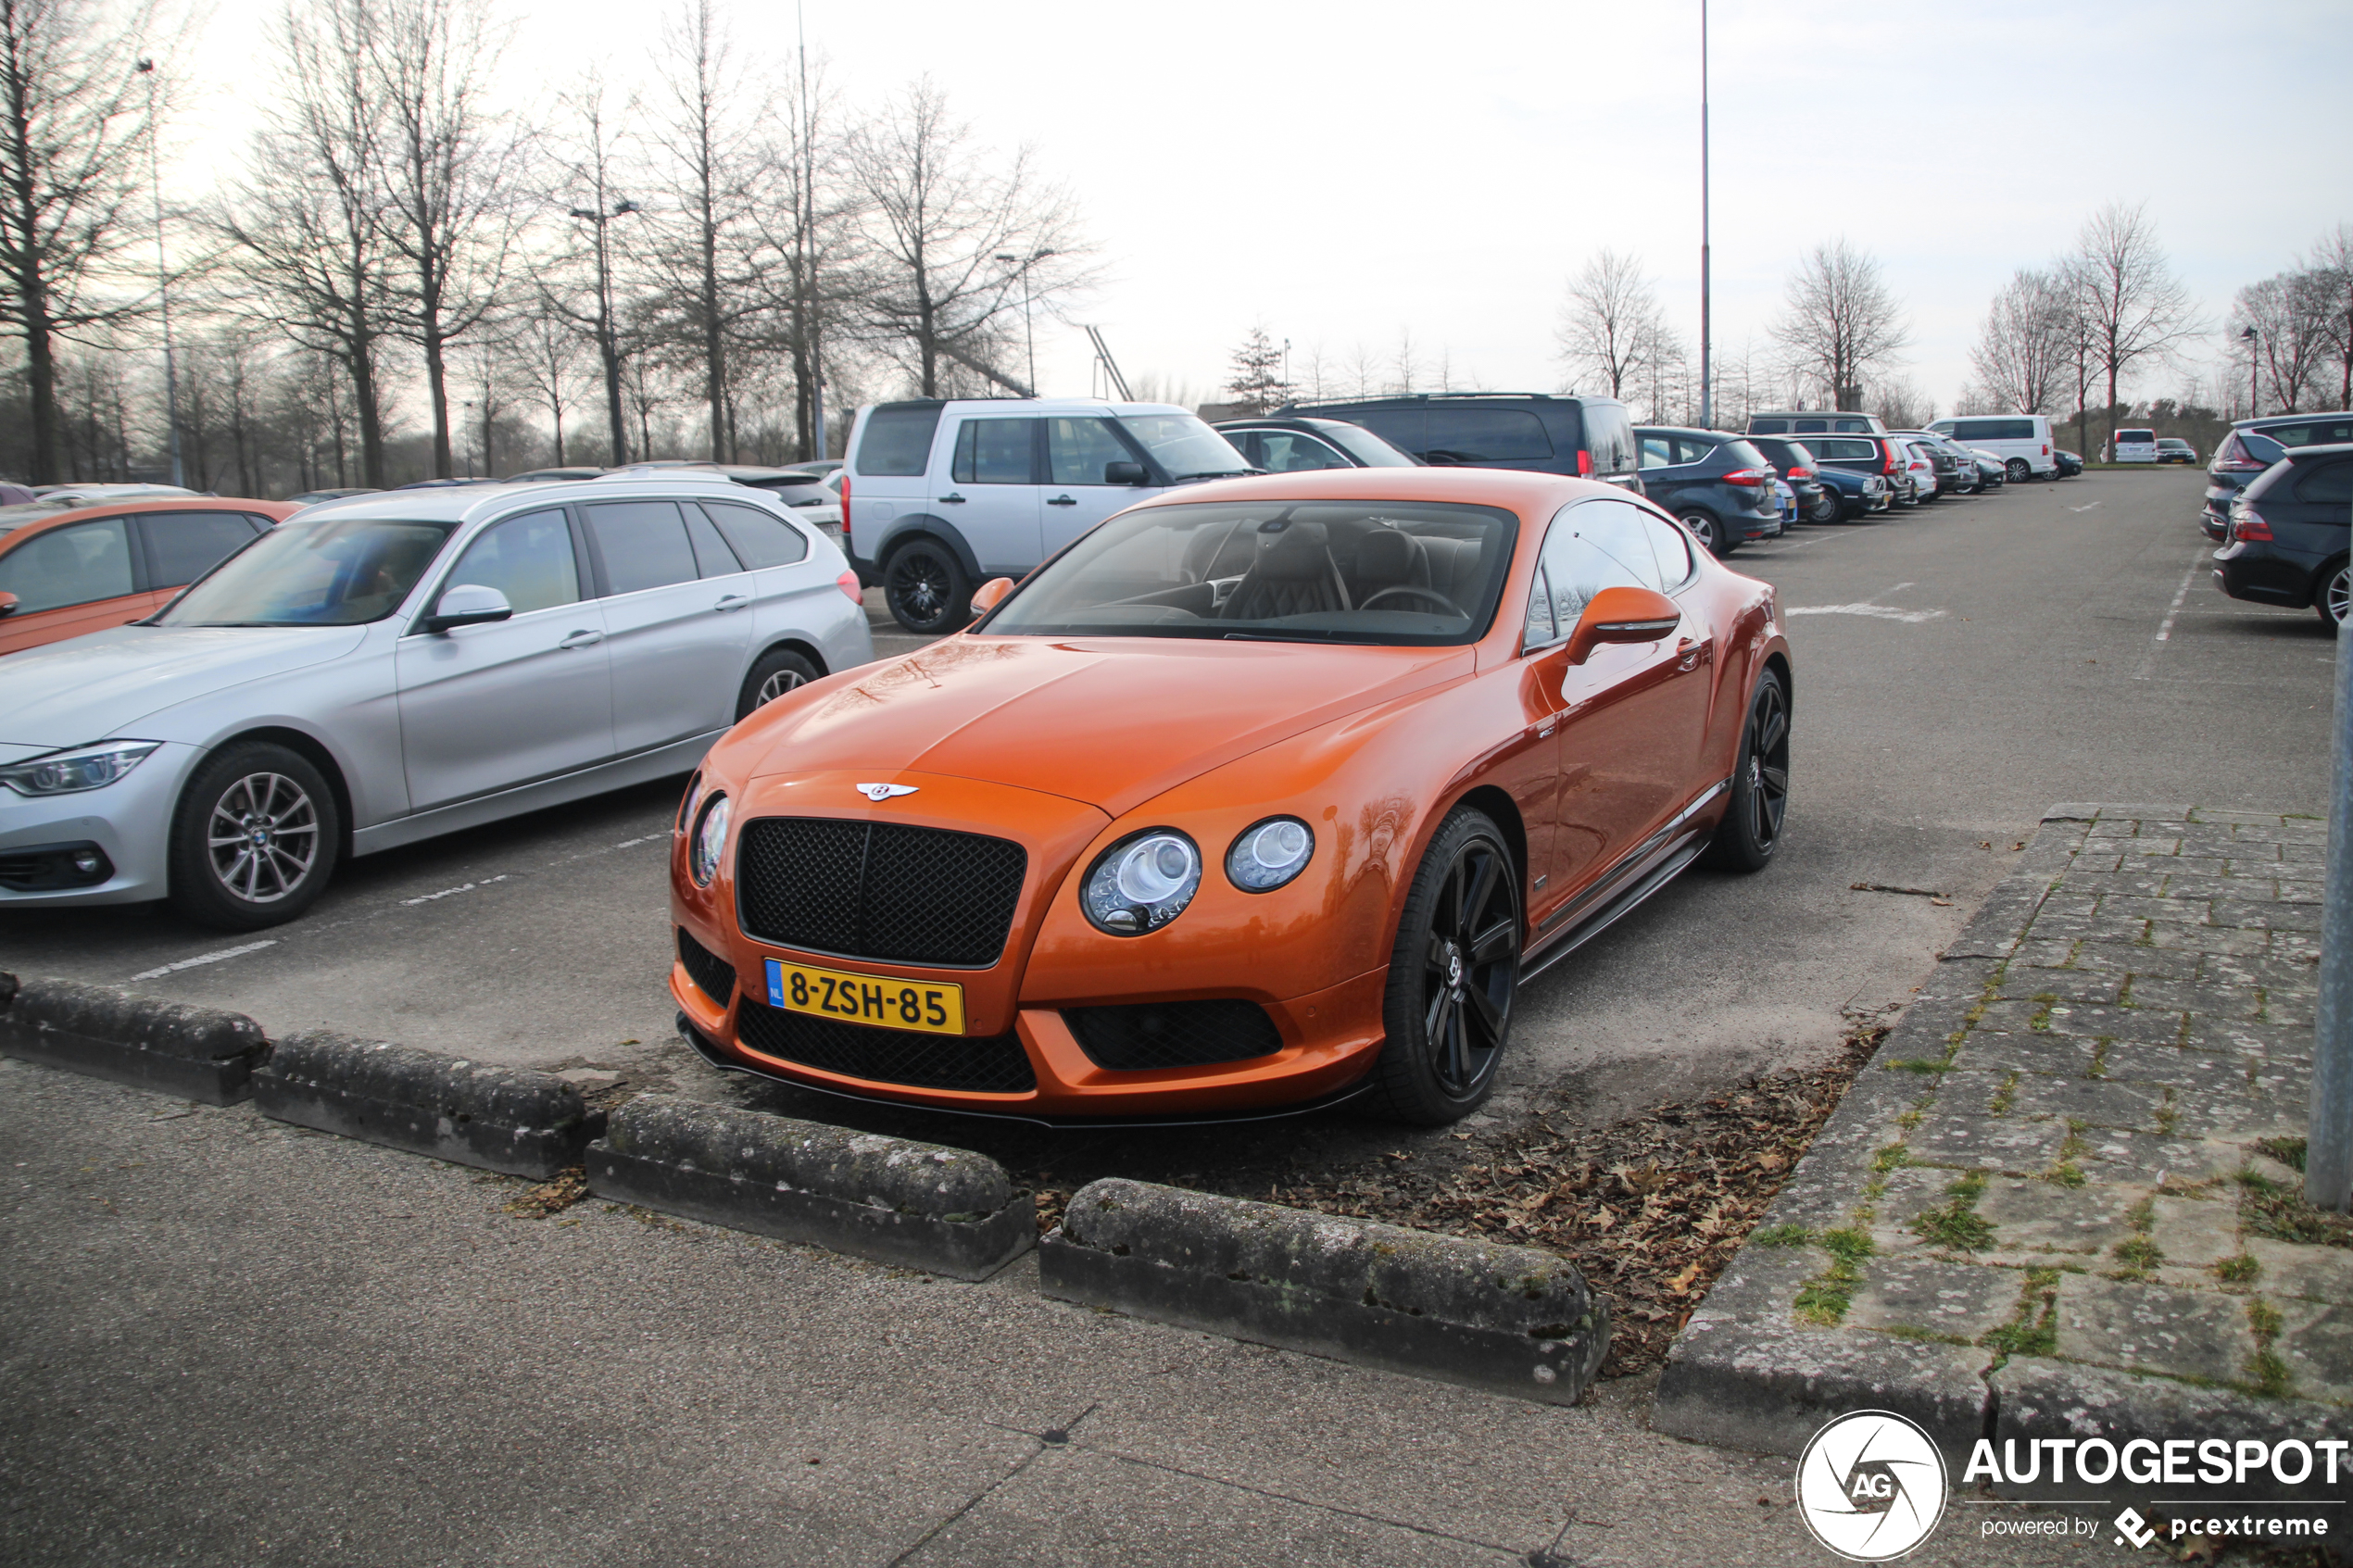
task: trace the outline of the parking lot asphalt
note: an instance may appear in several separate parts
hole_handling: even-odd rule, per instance
[[[1788,1508],[1791,1461],[1692,1448],[1647,1432],[1648,1379],[1624,1379],[1574,1411],[1536,1407],[1087,1311],[1038,1298],[1030,1261],[974,1287],[594,1203],[546,1221],[505,1213],[520,1184],[6,1061],[0,1084],[0,1557],[29,1562],[1819,1562]],[[1494,1123],[1556,1092],[1591,1120],[1827,1051],[1850,1010],[1900,1003],[2054,800],[2163,800],[2315,811],[2324,797],[2331,643],[2313,617],[2222,601],[2207,579],[2192,474],[2105,473],[1858,525],[1806,529],[1734,558],[1781,589],[1796,656],[1794,787],[1786,848],[1760,877],[1692,874],[1528,989]],[[142,909],[0,917],[0,969],[102,982],[250,1012],[275,1034],[315,1023],[492,1060],[615,1069],[639,1086],[740,1096],[671,1038],[662,868],[673,789],[643,789],[356,863],[305,922],[239,940]],[[1341,1117],[1151,1138],[1027,1135],[1026,1160],[1157,1174],[1277,1144],[1298,1157],[1394,1135]],[[1980,1539],[1973,1518],[1950,1520],[1916,1562],[2076,1562],[2082,1548]],[[907,1116],[900,1129],[1025,1157],[985,1125]],[[807,1096],[749,1097],[802,1114],[842,1110]],[[1944,895],[1855,891],[1857,881]]]

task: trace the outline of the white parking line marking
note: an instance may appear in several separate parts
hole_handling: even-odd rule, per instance
[[[142,972],[131,977],[135,982],[162,978],[177,972],[228,960],[279,945],[275,939],[267,939],[198,956]]]
[[[648,842],[653,842],[665,835],[660,834],[649,834],[618,843],[611,847],[616,849],[623,849]]]
[[[1906,610],[1867,602],[1836,605],[1788,608],[1783,613],[1789,616],[1843,614],[1882,619],[1909,623],[1919,623],[1944,617],[1947,613],[1944,609]]]
[[[2202,546],[2193,558],[2177,591],[2133,677],[2137,680],[2146,680],[2151,678],[2156,659],[2163,645],[2168,642],[2176,619],[2181,611],[2206,552]]]
[[[479,887],[510,880],[506,873],[485,878],[480,883],[471,882],[459,886],[444,889],[431,894],[401,900],[404,907],[414,907],[475,889]]]
[[[2095,501],[2082,507],[2069,507],[2062,508],[2073,513],[2082,513],[2099,507],[2102,503]]]

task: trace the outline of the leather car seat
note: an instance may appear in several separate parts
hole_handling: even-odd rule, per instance
[[[1428,553],[1419,538],[1392,528],[1378,527],[1365,534],[1355,550],[1353,577],[1356,601],[1361,604],[1385,589],[1395,587],[1430,588],[1431,573]]]
[[[1220,618],[1255,620],[1351,609],[1351,600],[1329,549],[1327,530],[1323,523],[1296,521],[1271,534],[1261,532],[1257,556],[1221,611]]]

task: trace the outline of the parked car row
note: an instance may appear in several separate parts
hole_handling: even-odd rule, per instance
[[[2312,610],[2332,629],[2342,629],[2353,606],[2353,586],[2348,585],[2348,546],[2353,544],[2353,411],[2278,416],[2237,421],[2218,446],[2209,464],[2201,522],[2204,534],[2222,546],[2213,554],[2215,582],[2225,595],[2241,600]]]

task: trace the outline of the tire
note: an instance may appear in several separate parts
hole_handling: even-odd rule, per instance
[[[882,572],[887,605],[895,620],[907,630],[924,635],[941,635],[960,630],[970,621],[970,601],[974,586],[949,548],[925,537],[900,546],[892,553]]]
[[[1521,950],[1520,872],[1500,831],[1486,814],[1466,805],[1448,814],[1424,856],[1408,894],[1390,966],[1384,1007],[1386,1039],[1373,1073],[1375,1104],[1397,1121],[1435,1127],[1459,1121],[1491,1097],[1507,1041]]]
[[[2324,571],[2314,594],[2314,608],[2324,625],[2334,633],[2342,633],[2349,610],[2353,610],[2353,579],[2347,575],[2353,569],[2346,560],[2339,560]]]
[[[791,650],[776,649],[763,655],[748,674],[740,689],[735,715],[737,723],[766,704],[801,685],[820,678],[820,673],[807,658]]]
[[[1730,806],[1705,854],[1705,862],[1718,869],[1745,873],[1760,871],[1773,859],[1783,834],[1788,783],[1790,710],[1785,688],[1778,673],[1768,669],[1761,675],[1752,697],[1733,775]]]
[[[183,790],[174,814],[168,853],[170,900],[182,914],[198,923],[220,930],[246,931],[284,923],[304,913],[324,891],[339,856],[342,824],[333,793],[314,764],[287,747],[268,742],[244,742],[225,746],[200,764]]]
[[[1807,521],[1816,524],[1826,524],[1837,521],[1843,510],[1837,494],[1825,490],[1814,504]]]
[[[1714,514],[1695,508],[1679,515],[1680,521],[1710,553],[1720,559],[1731,551],[1725,542],[1725,530]]]
[[[2014,458],[2005,462],[2005,472],[2007,483],[2024,483],[2031,476],[2032,471],[2030,464],[2023,458]]]

